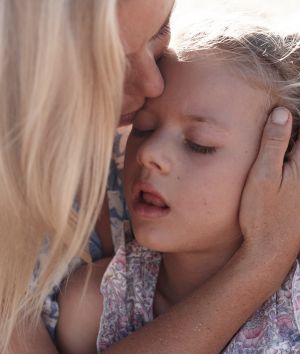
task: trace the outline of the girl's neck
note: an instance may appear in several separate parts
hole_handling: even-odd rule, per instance
[[[226,264],[238,248],[240,247],[241,241],[233,243],[235,244],[223,246],[222,249],[204,252],[184,253],[163,253],[160,270],[158,278],[155,298],[154,303],[154,312],[157,316],[167,311],[169,308],[185,298],[198,288],[211,277],[221,268]]]

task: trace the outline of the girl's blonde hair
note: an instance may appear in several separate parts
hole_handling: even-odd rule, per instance
[[[205,23],[197,21],[187,29],[181,30],[173,42],[173,46],[179,61],[197,61],[204,57],[208,57],[212,60],[219,60],[232,66],[249,84],[261,86],[269,93],[269,102],[268,113],[277,106],[284,106],[290,110],[293,116],[293,132],[287,152],[290,152],[297,137],[300,124],[300,33],[291,34],[278,31],[274,29],[257,26],[255,21],[250,24],[243,24],[237,20],[232,23],[220,24],[213,22]]]
[[[37,323],[44,298],[66,270],[71,259],[82,251],[97,217],[104,196],[115,129],[120,115],[125,63],[124,55],[118,32],[116,8],[116,0],[1,0],[0,6],[0,250],[0,352],[6,352],[13,331],[17,325],[21,327]],[[75,199],[80,200],[80,211],[75,215],[73,208]],[[38,258],[43,249],[47,248],[47,257]]]

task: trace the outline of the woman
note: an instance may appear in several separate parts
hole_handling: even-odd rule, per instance
[[[159,96],[163,89],[163,81],[155,62],[169,43],[168,22],[174,0],[119,0],[118,4],[113,0],[62,0],[58,1],[40,0],[2,0],[1,5],[1,60],[0,171],[1,175],[0,198],[3,212],[0,217],[1,242],[0,265],[0,311],[1,352],[5,352],[10,341],[13,353],[48,353],[56,353],[42,324],[37,321],[44,298],[54,284],[60,279],[71,259],[81,251],[96,220],[104,195],[112,142],[121,106],[123,101],[121,123],[129,123],[135,111],[143,105],[145,98]],[[142,344],[144,353],[217,353],[255,309],[279,286],[298,252],[300,244],[297,224],[290,225],[289,218],[297,219],[296,207],[300,197],[300,178],[297,173],[300,151],[298,145],[292,161],[282,167],[284,154],[290,133],[286,116],[275,115],[266,125],[259,154],[248,179],[241,203],[240,221],[244,232],[245,241],[226,267],[185,301],[132,336],[107,350],[112,353],[139,353]],[[80,198],[81,209],[74,218],[73,202]],[[43,247],[47,249],[48,256],[36,263]],[[285,260],[280,265],[275,261],[279,255]],[[122,101],[121,92],[123,81],[125,94]],[[36,274],[34,283],[31,279],[34,270]]]

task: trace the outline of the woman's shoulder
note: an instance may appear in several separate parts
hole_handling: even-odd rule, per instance
[[[60,314],[57,326],[57,339],[60,349],[66,352],[79,353],[87,353],[94,349],[98,332],[99,324],[103,309],[103,299],[100,290],[100,282],[111,259],[107,258],[91,264],[87,265],[80,268],[72,274],[65,282],[59,296],[59,302]]]

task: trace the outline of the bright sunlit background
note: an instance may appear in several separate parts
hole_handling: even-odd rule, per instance
[[[287,26],[300,32],[300,0],[177,0],[177,3],[174,15],[174,20],[180,20],[187,16],[191,12],[195,15],[200,18],[198,19],[217,16],[217,18],[221,18],[222,16],[233,15],[242,12],[248,15],[254,15],[261,19],[262,24],[270,22],[281,27]]]

